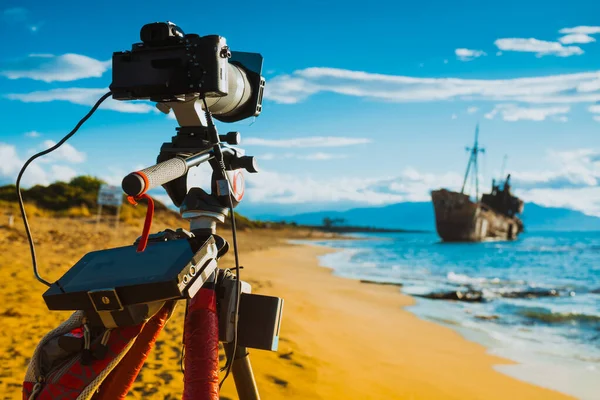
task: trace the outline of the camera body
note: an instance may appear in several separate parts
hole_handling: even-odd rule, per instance
[[[163,103],[190,99],[195,97],[208,99],[210,104],[219,103],[212,112],[216,118],[225,122],[233,122],[260,114],[265,81],[262,77],[262,56],[257,53],[231,52],[224,37],[217,35],[200,36],[196,34],[186,34],[175,24],[167,22],[147,24],[141,29],[140,36],[142,43],[133,44],[131,51],[117,52],[113,53],[112,64],[113,81],[110,87],[115,100],[149,100]],[[252,59],[252,65],[244,65],[244,60]]]

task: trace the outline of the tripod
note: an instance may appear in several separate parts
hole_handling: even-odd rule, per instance
[[[221,140],[233,145],[239,144],[240,136],[236,131],[222,136],[218,135],[205,102],[204,119],[197,107],[198,103],[195,98],[192,101],[163,103],[164,110],[173,109],[179,123],[188,125],[177,128],[177,134],[170,143],[164,143],[159,154],[157,165],[130,174],[123,181],[123,190],[131,196],[138,197],[153,187],[161,183],[176,206],[180,206],[180,216],[189,221],[190,232],[179,231],[172,239],[180,239],[184,236],[197,238],[199,243],[214,240],[217,251],[211,270],[205,269],[204,274],[211,273],[202,280],[202,287],[212,286],[218,297],[218,310],[219,339],[223,341],[228,363],[227,375],[231,369],[240,400],[260,399],[249,358],[248,347],[276,350],[283,300],[274,297],[250,295],[250,285],[239,280],[240,267],[238,260],[233,209],[243,198],[243,177],[240,170],[245,169],[250,172],[258,172],[253,157],[246,157],[242,150],[222,144]],[[236,278],[228,271],[218,269],[216,260],[226,254],[229,248],[227,241],[217,234],[217,223],[223,223],[229,212],[231,216],[236,264]],[[210,194],[197,187],[187,190],[187,172],[189,168],[208,161],[213,170]],[[189,354],[196,338],[186,333],[184,343],[186,350],[186,372],[194,361],[195,354]],[[188,302],[186,317],[186,330],[193,325],[193,302]],[[256,335],[257,327],[262,328],[271,326],[271,335]],[[240,324],[240,302],[247,305],[243,320],[248,322]],[[214,376],[214,364],[209,374]],[[185,378],[186,383],[194,380]]]
[[[223,342],[227,359],[225,379],[232,372],[240,400],[260,399],[250,362],[247,348],[277,351],[283,302],[282,298],[253,294],[248,283],[241,281],[233,208],[242,200],[244,192],[242,169],[257,173],[253,157],[245,156],[243,150],[228,145],[239,144],[239,133],[218,134],[205,101],[203,119],[197,108],[198,98],[161,104],[174,110],[180,126],[171,141],[163,144],[156,165],[130,174],[123,179],[122,187],[132,203],[144,197],[149,203],[143,234],[134,245],[90,252],[53,284],[43,280],[37,272],[34,249],[19,191],[20,204],[31,248],[35,277],[49,287],[42,296],[49,310],[76,310],[68,321],[44,337],[36,349],[24,385],[24,392],[31,398],[65,392],[63,383],[76,379],[87,394],[103,385],[100,396],[124,396],[133,383],[156,339],[169,317],[175,301],[185,299],[187,303],[184,333],[185,358],[184,399],[219,400],[219,342]],[[189,221],[190,231],[170,229],[150,235],[153,201],[145,192],[160,185],[164,187],[183,217]],[[229,251],[229,243],[217,234],[217,222],[224,222],[227,215],[231,218],[236,271],[218,268],[218,260]],[[199,187],[187,188],[188,169],[208,161],[213,170],[210,194]],[[69,358],[72,368],[55,368],[53,363],[43,363],[40,354],[46,350]],[[94,112],[109,93],[100,99],[78,126]],[[28,164],[45,152],[34,155],[23,167],[20,177]],[[81,375],[80,368],[87,368],[89,373]],[[77,128],[59,143],[64,143]]]
[[[235,280],[231,274],[223,270],[216,269],[215,291],[220,294],[220,303],[218,308],[219,330],[219,338],[228,342],[224,346],[228,362],[232,364],[231,370],[240,400],[258,400],[260,397],[252,369],[247,348],[234,342],[234,337],[238,334],[234,330],[238,328],[236,304],[239,308],[238,299],[241,293],[249,293],[251,289],[248,283]],[[197,237],[202,236],[214,238],[219,258],[225,255],[229,248],[227,241],[217,234],[217,222],[224,222],[227,212],[226,208],[216,212],[214,204],[214,198],[206,194],[202,189],[192,188],[185,198],[180,210],[181,216],[189,221],[191,234]],[[185,335],[186,339],[185,347],[189,350],[189,342],[195,338]],[[189,313],[186,313],[186,328],[190,322],[187,318],[191,318]],[[193,356],[186,349],[186,357],[193,360]],[[209,285],[214,282],[209,279],[203,285]],[[208,205],[213,199],[213,206]]]

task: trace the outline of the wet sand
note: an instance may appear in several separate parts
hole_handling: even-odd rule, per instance
[[[367,284],[334,276],[330,270],[318,266],[317,256],[331,250],[309,246],[278,247],[244,256],[245,276],[258,287],[257,292],[285,297],[284,318],[281,330],[282,341],[279,356],[257,351],[252,352],[253,363],[260,379],[261,389],[267,399],[289,398],[300,399],[547,399],[569,398],[561,394],[513,379],[494,370],[493,366],[512,362],[486,353],[484,347],[466,340],[450,329],[418,318],[402,308],[415,303],[411,297],[400,294],[398,288],[373,284]],[[228,389],[223,393],[234,399],[234,392]]]

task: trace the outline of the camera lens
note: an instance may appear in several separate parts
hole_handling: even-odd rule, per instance
[[[208,98],[207,103],[211,112],[216,116],[221,116],[234,117],[237,111],[241,110],[251,97],[252,88],[245,71],[235,64],[228,64],[228,90],[229,94],[226,96],[214,98]]]

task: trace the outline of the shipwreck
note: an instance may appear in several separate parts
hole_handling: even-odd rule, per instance
[[[499,185],[493,180],[491,193],[483,194],[479,200],[478,155],[485,151],[478,145],[479,126],[476,127],[474,147],[468,149],[470,156],[461,190],[457,192],[444,189],[435,190],[431,192],[435,215],[437,232],[443,241],[450,242],[477,242],[491,240],[515,240],[520,233],[524,231],[523,221],[518,217],[523,211],[524,205],[523,201],[511,193],[510,174]],[[476,191],[474,200],[465,192],[465,187],[470,176],[474,179]]]

